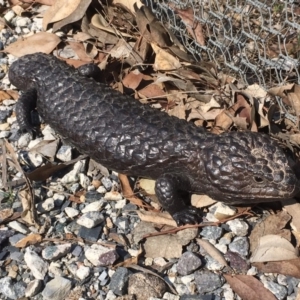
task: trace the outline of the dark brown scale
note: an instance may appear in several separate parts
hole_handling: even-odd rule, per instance
[[[171,214],[178,224],[195,223],[199,221],[199,215],[196,209],[188,206],[189,202],[183,194],[200,193],[206,194],[217,200],[233,204],[246,204],[289,199],[299,191],[298,181],[295,176],[282,149],[267,135],[248,132],[236,132],[214,135],[193,124],[168,115],[143,104],[104,85],[82,75],[78,71],[52,56],[39,53],[23,56],[12,64],[9,73],[11,83],[23,91],[16,108],[18,122],[21,129],[31,131],[33,130],[30,120],[30,112],[35,106],[43,119],[65,139],[83,153],[87,154],[110,169],[126,174],[156,179],[156,194],[163,207]]]

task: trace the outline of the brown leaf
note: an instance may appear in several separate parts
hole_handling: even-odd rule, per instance
[[[227,131],[233,123],[233,122],[232,118],[228,115],[228,112],[224,111],[223,111],[216,117],[214,126],[212,130],[212,132],[218,134],[224,131]]]
[[[13,209],[4,209],[0,210],[0,223],[4,222],[5,220],[10,218],[13,214]]]
[[[140,7],[143,5],[140,0],[113,0],[113,3],[116,4],[120,4],[125,7],[129,9],[132,13],[136,13],[135,12],[134,6],[136,2],[136,4],[139,8]]]
[[[291,218],[286,212],[282,211],[275,215],[271,215],[268,217],[263,221],[257,224],[256,225],[252,231],[249,238],[250,240],[250,248],[252,253],[257,248],[259,240],[262,236],[270,234],[278,235],[290,241],[291,237],[291,235],[290,230],[284,229],[284,228]]]
[[[28,246],[29,245],[33,245],[42,241],[42,236],[40,234],[36,234],[35,233],[31,234],[18,241],[15,245],[15,247],[19,248],[23,248]]]
[[[300,203],[296,201],[298,200],[292,199],[291,200],[283,201],[282,204],[284,205],[284,209],[292,218],[291,223],[291,227],[295,230],[300,233],[300,221],[299,217],[300,213]]]
[[[143,97],[150,98],[159,97],[163,97],[165,96],[165,92],[156,84],[151,84],[138,91],[139,94]]]
[[[229,266],[228,265],[224,257],[224,254],[219,251],[216,247],[207,240],[203,239],[196,239],[197,243],[215,260],[225,267],[225,266]]]
[[[139,70],[135,70],[126,75],[122,81],[124,86],[128,88],[130,88],[134,90],[138,87],[141,82],[143,78],[143,74],[138,71]]]
[[[75,52],[80,60],[86,62],[91,62],[92,60],[92,59],[86,52],[84,45],[82,43],[74,42],[68,41],[70,42],[68,42],[73,51]]]
[[[51,33],[45,32],[40,32],[26,38],[22,38],[11,44],[4,49],[4,51],[9,53],[17,57],[20,57],[27,54],[32,54],[38,52],[42,52],[48,54],[52,52],[60,42],[60,38],[56,35]]]
[[[80,4],[80,1],[85,2],[81,0],[56,0],[53,6],[52,6],[48,9],[44,15],[43,22],[43,28],[46,32],[48,24],[51,23],[59,21],[66,18],[67,17],[73,13]]]
[[[147,207],[151,209],[152,207],[143,203],[143,201],[136,196],[135,195],[130,186],[129,180],[128,179],[126,175],[118,173],[120,174],[118,175],[121,185],[122,192],[123,196],[127,199],[132,203],[137,205],[141,207]]]
[[[159,70],[167,71],[181,68],[181,64],[179,61],[179,60],[169,53],[156,45],[157,44],[151,43],[151,45],[153,49],[156,54],[155,61],[153,65],[153,68],[158,71]]]
[[[262,300],[260,299],[269,300],[276,300],[277,298],[268,290],[267,290],[259,280],[252,276],[246,275],[236,275],[234,276],[226,274],[222,274],[233,290],[235,292],[244,300]]]
[[[141,221],[154,223],[159,224],[163,224],[176,227],[177,225],[176,223],[169,213],[165,212],[159,212],[161,213],[156,212],[152,212],[140,211],[140,210],[136,212],[141,220]]]
[[[300,278],[300,258],[285,261],[267,262],[261,262],[253,263],[252,265],[256,267],[260,272],[265,273],[276,273],[294,277],[299,278]]]
[[[174,5],[169,4],[170,7],[174,9],[174,10],[180,17],[185,24],[187,29],[187,30],[190,34],[197,42],[199,44],[202,46],[205,46],[205,39],[204,39],[202,26],[199,21],[195,20],[194,12],[192,8],[184,9],[186,10],[179,9]]]
[[[91,2],[91,0],[81,0],[79,4],[73,12],[68,16],[64,18],[60,21],[56,22],[53,26],[53,32],[55,32],[61,28],[66,25],[77,21],[81,19],[83,19],[82,18],[86,12],[87,9]]]
[[[258,262],[277,261],[295,259],[298,257],[298,249],[294,248],[294,246],[288,241],[286,239],[274,234],[267,235],[263,235],[259,240],[257,248],[253,251],[253,255],[250,259],[251,262]]]

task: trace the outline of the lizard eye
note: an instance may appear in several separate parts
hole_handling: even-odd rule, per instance
[[[260,183],[264,182],[264,179],[262,177],[258,176],[254,176],[254,180],[256,183]]]

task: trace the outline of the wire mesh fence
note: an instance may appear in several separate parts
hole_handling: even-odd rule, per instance
[[[224,73],[232,75],[248,85],[256,83],[266,89],[271,87],[288,83],[300,83],[300,2],[293,1],[251,0],[240,1],[235,0],[145,0],[145,4],[149,6],[156,15],[181,41],[188,52],[197,60],[213,61]],[[191,36],[188,26],[176,12],[175,7],[180,10],[192,9],[194,17],[194,25],[198,22],[202,25],[205,43],[201,45]]]

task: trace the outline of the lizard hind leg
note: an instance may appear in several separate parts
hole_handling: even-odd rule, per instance
[[[176,222],[178,226],[186,224],[197,224],[200,220],[200,215],[198,209],[187,205],[186,196],[191,189],[191,185],[190,181],[188,177],[184,175],[175,173],[167,173],[163,174],[156,180],[155,191],[159,201],[163,208],[171,214],[173,218]]]

